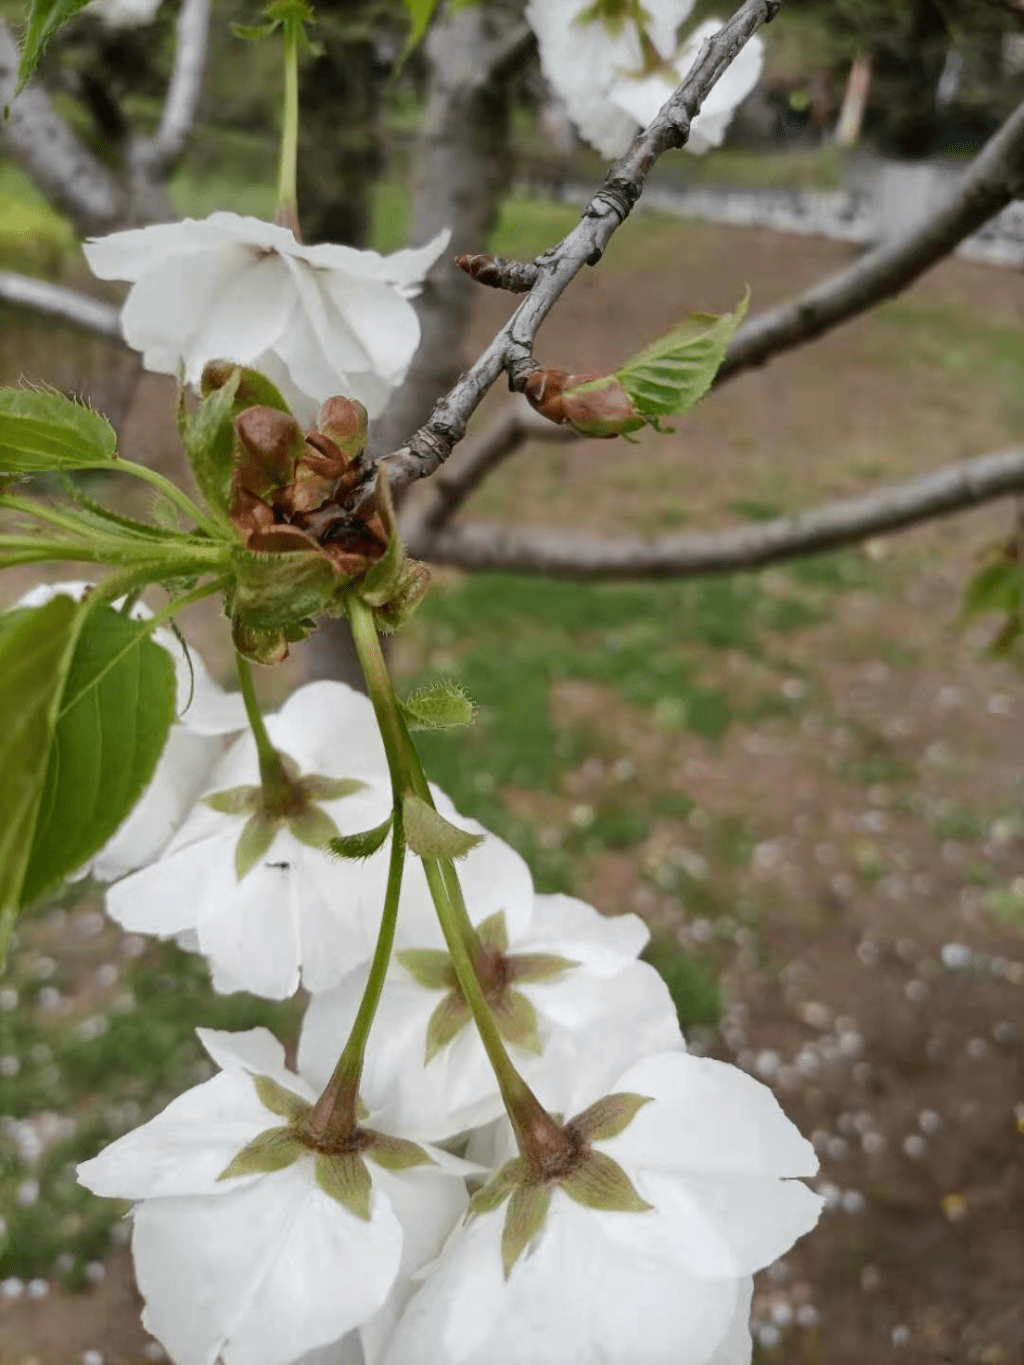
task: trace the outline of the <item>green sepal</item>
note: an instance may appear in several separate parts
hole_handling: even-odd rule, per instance
[[[471,834],[456,827],[420,798],[408,793],[403,799],[403,822],[407,845],[415,853],[424,858],[438,858],[459,859],[466,856],[472,849],[482,842],[482,836]]]
[[[410,974],[417,983],[429,990],[452,990],[456,984],[455,972],[448,953],[442,950],[420,949],[400,950],[396,955],[396,959]]]
[[[258,628],[236,616],[232,620],[232,642],[237,652],[253,662],[268,666],[280,663],[289,655],[288,642],[305,637],[292,633],[291,627],[270,629]]]
[[[336,823],[330,815],[317,805],[310,805],[304,810],[287,818],[288,827],[295,838],[307,846],[317,849],[326,850],[333,839],[340,837]]]
[[[481,943],[493,953],[504,955],[508,951],[509,941],[504,911],[499,910],[480,922],[476,931]]]
[[[529,1168],[525,1159],[520,1156],[509,1161],[479,1189],[471,1196],[467,1212],[467,1219],[495,1211],[515,1190],[529,1180]]]
[[[625,1092],[605,1096],[572,1119],[569,1126],[587,1142],[605,1140],[616,1137],[627,1128],[641,1108],[651,1101],[651,1097]]]
[[[335,857],[353,860],[362,860],[370,857],[382,847],[391,830],[393,822],[393,815],[389,815],[380,825],[371,829],[351,834],[343,834],[331,840],[327,850]]]
[[[260,808],[262,799],[262,789],[258,786],[247,784],[209,794],[202,798],[203,803],[216,812],[230,815],[251,814]]]
[[[492,1013],[500,1035],[505,1041],[535,1055],[543,1053],[543,1045],[539,1033],[537,1011],[526,996],[513,988],[506,988],[498,1001],[492,1004]]]
[[[233,21],[230,26],[232,33],[238,38],[249,41],[257,41],[274,33],[280,26],[280,21],[275,20],[259,25],[244,25]]]
[[[549,980],[577,967],[580,963],[555,954],[531,953],[509,955],[506,960],[510,980],[518,982],[533,983]]]
[[[309,1150],[298,1137],[290,1124],[265,1130],[244,1147],[218,1176],[218,1181],[259,1174],[273,1173],[287,1168]]]
[[[428,1023],[425,1041],[424,1066],[426,1066],[470,1024],[472,1016],[468,1006],[461,995],[453,991],[448,993],[435,1008]]]
[[[614,376],[623,386],[637,410],[647,418],[687,412],[707,393],[749,305],[750,289],[733,311],[722,315],[696,314],[625,363]]]
[[[116,465],[116,434],[108,421],[88,406],[50,389],[0,388],[0,473],[17,475],[77,468],[82,469]]]
[[[301,778],[302,789],[307,799],[315,802],[339,800],[367,789],[367,783],[359,779],[343,777],[336,778],[320,774],[310,774]]]
[[[504,1276],[508,1279],[515,1264],[536,1238],[544,1226],[550,1204],[551,1192],[547,1186],[533,1184],[519,1184],[512,1192],[506,1212],[501,1245]]]
[[[421,1146],[411,1141],[371,1131],[372,1141],[365,1151],[365,1157],[384,1169],[392,1171],[402,1171],[425,1165],[436,1165],[434,1159]]]
[[[211,390],[194,415],[186,418],[183,442],[186,456],[196,482],[208,507],[226,527],[232,526],[228,514],[233,466],[235,400],[239,384],[239,375],[236,370],[222,386]]]
[[[326,1194],[337,1201],[351,1213],[364,1221],[370,1221],[372,1180],[363,1157],[356,1153],[329,1154],[317,1153],[315,1160],[315,1176],[317,1183]]]
[[[585,1207],[607,1211],[642,1212],[650,1210],[654,1207],[640,1196],[623,1168],[604,1152],[590,1151],[571,1173],[561,1181],[561,1187],[569,1197]]]
[[[264,630],[285,627],[296,621],[320,615],[336,591],[341,581],[335,566],[324,553],[311,544],[309,550],[288,548],[272,553],[255,553],[238,547],[231,556],[235,582],[232,605],[235,613],[249,627]]]
[[[236,878],[240,882],[265,854],[273,843],[280,821],[268,816],[260,810],[253,813],[246,822],[240,834],[235,855]]]
[[[473,724],[476,707],[460,685],[454,682],[439,682],[415,692],[400,705],[409,730],[433,730],[454,728]]]
[[[287,1119],[290,1125],[297,1125],[303,1121],[311,1109],[310,1103],[304,1100],[271,1078],[263,1075],[253,1075],[252,1079],[259,1100],[271,1113]]]

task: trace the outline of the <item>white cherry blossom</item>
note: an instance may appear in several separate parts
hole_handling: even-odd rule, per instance
[[[287,998],[301,982],[312,992],[330,989],[371,956],[377,935],[386,882],[390,839],[367,861],[340,861],[297,837],[286,821],[278,825],[268,846],[240,878],[235,858],[249,815],[212,809],[205,801],[214,794],[258,787],[259,773],[255,741],[247,734],[241,736],[208,776],[201,798],[158,861],[109,888],[107,910],[125,929],[167,937],[195,933],[183,946],[195,947],[209,959],[215,986],[223,992],[244,989],[272,998]],[[298,689],[266,723],[273,744],[297,765],[301,778],[316,774],[331,779],[354,779],[365,786],[351,794],[315,803],[345,835],[377,827],[391,815],[392,797],[383,747],[370,700],[341,683],[322,681]],[[485,914],[500,905],[528,905],[532,889],[525,864],[511,849],[472,821],[461,819],[441,797],[447,818],[483,838],[463,863],[468,893]],[[408,857],[400,913],[403,928],[425,921],[432,927],[434,915],[419,860]]]
[[[173,725],[150,784],[111,840],[76,876],[92,875],[99,880],[111,881],[152,862],[161,853],[186,816],[211,769],[224,750],[225,738],[246,728],[247,720],[240,694],[226,692],[213,681],[200,655],[190,647],[187,653],[178,637],[169,629],[157,628],[150,637],[170,654],[175,668],[177,692],[177,722]],[[40,607],[57,595],[69,595],[79,600],[95,585],[80,580],[37,585],[16,602],[14,607]],[[153,613],[141,602],[132,607],[131,617],[137,620],[149,619]]]
[[[141,27],[152,23],[163,0],[91,0],[86,7],[88,12],[99,17],[105,26],[112,29]]]
[[[422,1365],[424,1341],[445,1365],[583,1365],[596,1359],[640,1365],[747,1365],[749,1354],[750,1275],[779,1256],[816,1224],[822,1201],[799,1181],[818,1170],[813,1149],[786,1118],[769,1090],[736,1068],[676,1051],[643,1059],[616,1080],[612,1092],[647,1098],[616,1136],[591,1139],[589,1150],[615,1162],[647,1208],[614,1211],[578,1201],[555,1182],[543,1221],[505,1275],[502,1242],[509,1201],[473,1215],[453,1235],[402,1316],[385,1358],[386,1365]],[[560,1093],[540,1094],[549,1107],[573,1113],[581,1089],[569,1082]]]
[[[736,108],[752,91],[760,78],[764,59],[764,44],[756,35],[742,49],[706,97],[699,114],[693,121],[686,146],[689,151],[700,154],[722,144]],[[676,55],[670,58],[668,66],[642,79],[621,79],[612,85],[610,92],[611,102],[634,121],[630,136],[639,128],[650,124],[696,61],[703,43],[722,27],[722,20],[710,19],[696,28]]]
[[[291,1126],[316,1096],[308,1081],[286,1069],[283,1048],[265,1029],[236,1034],[200,1030],[200,1039],[221,1070],[215,1077],[180,1096],[153,1120],[118,1140],[78,1168],[80,1181],[96,1194],[134,1200],[132,1247],[138,1286],[146,1302],[142,1321],[178,1365],[285,1365],[312,1350],[321,1359],[359,1361],[358,1342],[345,1336],[368,1324],[368,1361],[378,1349],[371,1318],[388,1325],[408,1294],[410,1275],[433,1256],[466,1207],[464,1176],[474,1168],[438,1150],[423,1148],[424,1164],[396,1171],[376,1162],[370,1147],[363,1165],[371,1180],[365,1218],[327,1190],[320,1154],[305,1147]],[[287,1164],[224,1174],[243,1150],[270,1130],[287,1133],[291,1145]]]
[[[538,38],[542,67],[548,82],[564,103],[581,136],[606,157],[621,156],[640,127],[647,127],[693,64],[703,40],[722,26],[720,20],[706,20],[680,45],[677,33],[694,8],[693,0],[644,0],[641,11],[645,17],[643,36],[634,17],[602,18],[586,0],[530,0],[525,13]],[[717,83],[691,127],[687,150],[699,154],[721,144],[734,109],[757,83],[763,59],[763,42],[755,36]]]
[[[426,274],[447,246],[450,233],[443,231],[426,246],[385,255],[332,244],[306,246],[286,227],[233,213],[215,212],[207,218],[127,230],[88,241],[83,248],[91,270],[100,278],[132,283],[121,317],[125,338],[152,372],[176,374],[183,366],[187,383],[197,385],[206,362],[223,358],[256,368],[278,385],[299,421],[312,426],[320,402],[339,393],[363,403],[372,418],[382,410],[392,390],[402,382],[420,339],[419,321],[412,303]]]
[[[561,895],[537,895],[528,916],[509,912],[502,920],[507,945],[495,966],[496,978],[508,982],[490,1001],[516,1066],[531,1086],[559,1088],[569,1075],[584,1079],[598,1089],[609,1084],[631,1061],[645,1054],[682,1045],[675,1008],[664,982],[653,968],[636,960],[650,934],[636,915],[604,917],[586,903]],[[367,1102],[380,1107],[390,1125],[439,1140],[489,1122],[503,1113],[497,1082],[459,992],[423,984],[448,962],[439,931],[417,938],[406,931],[387,981],[369,1041],[363,1085]],[[366,975],[359,970],[331,992],[315,997],[307,1010],[298,1054],[304,1071],[325,1082],[357,1010]],[[481,925],[489,918],[487,903],[471,895],[467,899],[474,924]],[[491,950],[497,947],[484,928],[485,941]]]

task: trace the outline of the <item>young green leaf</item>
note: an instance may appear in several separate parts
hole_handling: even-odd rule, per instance
[[[415,795],[409,794],[403,800],[404,828],[408,847],[415,853],[424,858],[443,858],[458,859],[467,855],[481,840],[481,836],[471,834],[450,823],[432,807]]]
[[[436,730],[470,725],[474,720],[475,706],[458,683],[450,682],[440,682],[424,688],[414,693],[402,703],[403,714],[410,730]]]
[[[691,409],[709,389],[735,333],[747,311],[750,295],[748,289],[736,309],[723,315],[696,314],[625,363],[615,375],[640,413],[649,418],[672,414],[681,414]],[[598,387],[607,381],[597,380],[591,384]],[[583,385],[578,392],[586,391],[591,385]]]
[[[106,419],[85,405],[51,390],[2,388],[0,392],[0,474],[24,474],[76,468],[93,468],[112,464],[116,457],[116,434]]]
[[[382,607],[390,601],[397,591],[402,578],[405,561],[405,554],[401,542],[385,467],[381,465],[378,470],[377,483],[377,496],[380,515],[388,535],[388,544],[383,556],[368,570],[358,588],[359,596],[372,607]]]
[[[22,890],[47,771],[45,759],[51,748],[65,676],[69,667],[83,608],[67,596],[58,596],[42,607],[0,616],[0,837],[0,962],[4,955],[6,939],[22,899]]]
[[[254,553],[239,547],[232,556],[235,574],[234,611],[246,625],[257,630],[269,630],[287,626],[308,617],[317,617],[325,608],[339,586],[339,575],[330,559],[311,543],[311,548],[275,553]]]
[[[329,842],[327,851],[339,859],[362,860],[370,857],[382,847],[392,827],[393,818],[390,814],[380,825],[371,829],[351,834],[340,835]]]
[[[26,904],[97,853],[122,823],[151,780],[175,715],[176,687],[172,656],[150,639],[147,623],[131,620],[107,606],[87,604],[65,680],[51,746],[37,751],[36,764],[46,753],[45,784],[31,846],[22,899]]]
[[[87,4],[89,0],[31,0],[28,10],[27,25],[19,65],[15,96],[19,93],[31,77],[49,40],[79,11]]]
[[[197,484],[209,509],[224,523],[230,524],[227,515],[233,466],[233,457],[235,401],[240,382],[240,370],[234,369],[223,385],[213,390],[202,402],[194,416],[188,420],[184,435],[185,452]]]

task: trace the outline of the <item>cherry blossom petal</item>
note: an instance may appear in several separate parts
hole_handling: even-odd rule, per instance
[[[600,1146],[617,1161],[683,1172],[774,1177],[814,1176],[819,1165],[813,1148],[785,1115],[771,1090],[735,1066],[678,1051],[642,1059],[619,1077],[614,1090],[646,1095],[658,1102],[645,1105],[622,1134]]]
[[[103,280],[122,280],[134,283],[172,257],[192,255],[226,245],[225,234],[208,220],[185,219],[181,221],[131,229],[88,240],[83,244],[83,252],[93,274]]]
[[[248,365],[265,350],[272,349],[286,330],[296,308],[296,302],[287,271],[280,257],[271,253],[261,258],[250,258],[246,268],[229,279],[211,302],[202,328],[195,332],[184,353],[186,382],[198,385],[205,364],[212,358],[220,358]]]
[[[335,1341],[367,1318],[384,1302],[398,1272],[402,1240],[401,1228],[387,1200],[373,1191],[370,1222],[363,1222],[318,1188],[312,1177],[313,1158],[301,1158],[286,1170],[258,1179],[212,1201],[204,1198],[147,1201],[135,1211],[133,1245],[138,1286],[147,1302],[143,1322],[179,1365],[211,1365],[221,1356],[226,1365],[285,1365],[306,1351]]]
[[[261,1132],[282,1123],[261,1104],[249,1075],[235,1071],[222,1073],[177,1097],[156,1117],[108,1145],[97,1157],[78,1165],[79,1182],[96,1194],[135,1200],[171,1196],[225,1195],[233,1187],[218,1178],[239,1151]],[[247,1182],[261,1177],[241,1177]]]

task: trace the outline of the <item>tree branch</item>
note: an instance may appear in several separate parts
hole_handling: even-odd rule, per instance
[[[494,468],[528,441],[535,440],[558,443],[571,442],[577,438],[571,428],[554,424],[517,404],[507,408],[488,430],[465,447],[453,463],[445,465],[426,487],[420,500],[402,519],[402,538],[407,542],[427,543],[447,526],[472,493]]]
[[[664,151],[685,145],[691,123],[714,84],[757,30],[776,15],[782,0],[745,0],[731,20],[704,44],[694,66],[648,128],[639,132],[625,155],[613,166],[576,227],[560,244],[537,259],[538,279],[514,314],[471,368],[435,406],[429,421],[400,449],[385,457],[392,489],[396,492],[437,470],[464,435],[469,418],[503,369],[508,371],[512,388],[520,387],[535,368],[531,348],[540,325],[562,293],[584,265],[599,262],[610,239],[638,200],[651,167]],[[374,471],[371,466],[362,499],[369,500]]]
[[[715,533],[686,534],[649,540],[570,537],[546,531],[512,531],[486,524],[461,524],[433,538],[411,541],[409,552],[428,561],[468,569],[505,570],[580,578],[635,579],[699,576],[758,568],[774,562],[836,548],[961,511],[1024,490],[1024,448],[1019,447],[955,466],[866,495],[839,500],[801,514]]]
[[[207,55],[212,0],[183,0],[177,23],[175,59],[159,126],[153,137],[134,139],[128,156],[132,175],[151,181],[164,181],[181,160],[193,129],[202,88]]]
[[[948,200],[908,233],[869,252],[845,270],[816,285],[794,299],[753,317],[739,329],[716,379],[717,384],[750,367],[762,364],[780,353],[814,339],[903,290],[999,212],[1024,190],[1024,104],[1020,105],[967,169]]]
[[[67,215],[82,236],[105,232],[120,224],[126,199],[121,184],[108,168],[75,136],[54,108],[43,87],[33,81],[14,99],[19,57],[18,48],[7,24],[0,19],[0,108],[10,102],[10,114],[6,122],[0,120],[0,138],[48,201]]]
[[[119,309],[82,293],[33,278],[9,272],[0,272],[0,300],[29,308],[63,320],[100,335],[123,341]]]

